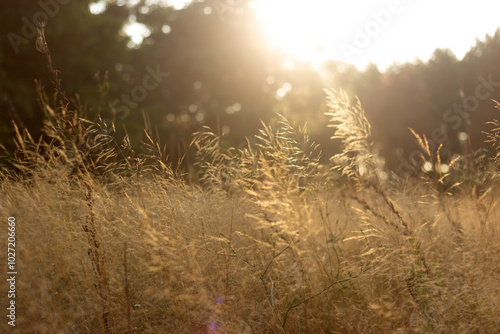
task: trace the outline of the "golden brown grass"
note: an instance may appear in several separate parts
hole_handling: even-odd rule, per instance
[[[219,332],[235,333],[274,332],[305,333],[464,332],[495,332],[499,330],[500,263],[499,210],[496,199],[498,192],[492,191],[480,198],[457,195],[445,199],[452,216],[461,222],[463,234],[458,237],[434,195],[417,183],[393,191],[394,200],[407,219],[429,269],[428,273],[407,237],[397,228],[388,224],[348,196],[354,191],[343,186],[331,184],[317,191],[276,195],[276,200],[253,197],[246,194],[230,195],[222,190],[207,190],[158,178],[125,179],[108,185],[93,184],[93,207],[97,238],[100,242],[102,255],[102,273],[98,275],[89,254],[89,235],[83,228],[90,214],[85,182],[65,180],[54,170],[54,179],[39,179],[34,182],[3,181],[1,191],[1,217],[15,216],[18,223],[18,333],[35,332],[93,333],[160,332],[190,333]],[[391,221],[398,221],[375,192],[368,189],[355,193],[379,215]],[[3,321],[2,331],[9,329]]]
[[[407,179],[388,179],[370,148],[369,127],[359,103],[353,107],[345,93],[331,93],[330,116],[335,136],[343,140],[346,150],[333,161],[334,170],[320,165],[318,147],[308,138],[306,128],[295,127],[283,116],[276,127],[264,124],[261,133],[240,150],[226,146],[223,139],[208,129],[195,135],[193,145],[198,151],[199,184],[192,184],[170,169],[160,147],[149,138],[149,156],[135,157],[126,142],[118,143],[102,129],[102,125],[84,122],[59,90],[58,103],[50,109],[46,100],[46,141],[34,142],[27,133],[17,135],[18,153],[12,158],[13,168],[0,174],[0,216],[5,222],[11,215],[17,220],[17,320],[15,329],[0,321],[1,332],[28,333],[490,333],[500,332],[500,213],[497,185],[465,187],[453,184],[453,193],[442,187],[444,175]],[[0,252],[0,262],[7,263],[6,252]],[[7,291],[6,279],[1,281],[0,291]],[[0,233],[8,236],[5,223]]]
[[[121,174],[111,170],[103,178],[97,165],[84,162],[77,169],[61,151],[61,142],[50,143],[35,159],[24,159],[30,165],[29,174],[4,174],[0,189],[2,217],[15,216],[17,221],[18,303],[17,332],[62,333],[375,333],[419,333],[496,332],[500,330],[500,249],[498,191],[492,188],[482,193],[459,191],[452,195],[437,191],[419,180],[409,180],[393,186],[366,178],[350,168],[358,186],[318,167],[312,145],[302,129],[296,130],[283,118],[277,129],[265,126],[255,146],[237,150],[223,147],[223,139],[210,132],[201,133],[194,139],[199,151],[204,185],[192,185],[173,175],[140,164]],[[0,326],[3,331],[11,330],[4,320]],[[460,234],[451,221],[460,222]],[[0,288],[6,292],[5,280]],[[0,261],[7,262],[3,252]]]

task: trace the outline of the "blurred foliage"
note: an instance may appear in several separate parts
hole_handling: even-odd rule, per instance
[[[339,143],[330,141],[331,129],[325,128],[327,104],[324,88],[343,89],[351,96],[359,96],[372,127],[374,146],[385,159],[388,166],[397,171],[403,160],[411,163],[414,151],[418,149],[409,127],[425,135],[436,149],[442,143],[443,162],[451,159],[454,153],[467,154],[484,145],[484,123],[494,118],[492,99],[500,100],[500,32],[479,41],[461,61],[448,50],[437,50],[429,61],[394,65],[383,73],[373,64],[360,72],[354,66],[331,60],[317,68],[268,47],[265,33],[246,1],[213,0],[195,1],[181,10],[162,5],[160,1],[142,0],[136,1],[108,0],[104,12],[93,14],[89,11],[90,0],[74,2],[51,0],[37,2],[21,0],[10,3],[0,14],[2,18],[0,53],[0,143],[10,149],[14,148],[10,140],[13,120],[20,129],[27,128],[36,136],[40,134],[43,115],[37,102],[35,79],[41,80],[49,97],[52,89],[44,57],[35,51],[35,34],[29,34],[29,29],[34,28],[34,14],[47,11],[41,3],[54,5],[45,29],[55,68],[61,71],[62,86],[77,108],[84,109],[84,116],[95,122],[98,116],[114,122],[118,137],[129,133],[133,147],[147,139],[144,128],[153,139],[161,144],[174,162],[189,151],[188,146],[193,134],[205,125],[211,127],[228,143],[237,147],[246,145],[245,136],[256,135],[261,121],[275,123],[279,121],[277,112],[300,124],[307,122],[311,135],[321,146],[325,161],[339,151]],[[490,80],[490,87],[481,89],[481,93],[489,93],[472,112],[458,112],[454,106],[462,106],[477,95],[477,87]],[[134,44],[123,30],[130,23],[142,24],[148,28],[142,43]],[[458,135],[461,131],[468,134],[467,142],[459,142]],[[183,160],[190,164],[192,155]]]
[[[108,70],[111,75],[110,79],[113,83],[109,94],[116,94],[127,87],[117,80],[113,72],[116,62],[122,62],[129,58],[125,37],[120,34],[123,23],[128,15],[128,10],[110,4],[106,16],[92,15],[89,10],[89,0],[75,2],[59,1],[35,1],[19,0],[4,4],[1,14],[2,20],[0,31],[2,38],[0,45],[0,142],[8,147],[12,145],[7,139],[13,130],[11,122],[15,121],[21,129],[28,128],[33,135],[40,135],[42,126],[43,112],[39,105],[35,80],[39,80],[46,88],[46,93],[51,97],[55,86],[50,83],[50,77],[45,57],[36,50],[35,42],[40,18],[45,22],[46,29],[45,33],[51,51],[53,65],[60,73],[61,83],[68,96],[72,98],[73,104],[80,109],[86,109],[85,116],[93,118],[99,113],[105,116],[108,111],[95,78],[98,72],[103,76]]]

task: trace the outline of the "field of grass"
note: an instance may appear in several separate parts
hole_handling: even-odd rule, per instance
[[[284,116],[273,126],[263,124],[261,132],[242,149],[229,148],[221,137],[207,129],[195,135],[191,148],[197,151],[197,162],[189,175],[171,169],[161,148],[152,139],[146,144],[149,154],[140,157],[129,148],[127,139],[119,143],[103,129],[110,126],[85,121],[63,107],[55,111],[46,104],[45,142],[36,142],[26,133],[17,135],[18,152],[11,158],[12,168],[0,174],[0,209],[2,241],[7,239],[7,217],[16,218],[16,258],[18,275],[16,285],[16,328],[0,321],[1,332],[19,333],[500,333],[500,243],[497,171],[485,171],[463,170],[458,160],[447,175],[438,170],[403,179],[384,170],[369,143],[370,127],[359,104],[352,104],[346,94],[331,92],[329,117],[333,135],[343,141],[344,151],[331,159],[331,165],[319,165],[319,150],[307,135],[307,129],[292,125]],[[416,134],[429,161],[440,161],[436,153],[429,151],[424,137]],[[7,263],[7,252],[0,252],[0,263]],[[8,291],[7,280],[1,280],[0,291]]]

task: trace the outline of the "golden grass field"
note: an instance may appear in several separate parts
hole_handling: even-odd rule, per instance
[[[223,138],[207,129],[194,136],[192,147],[197,151],[196,178],[171,169],[160,147],[151,138],[146,146],[150,154],[140,157],[131,152],[126,140],[119,144],[97,124],[80,119],[76,111],[54,110],[46,104],[45,142],[36,142],[26,133],[17,135],[18,152],[11,159],[13,169],[2,171],[0,185],[2,235],[7,236],[7,217],[16,218],[16,258],[18,275],[16,285],[16,328],[0,321],[1,332],[16,333],[500,333],[500,240],[497,171],[464,171],[457,162],[447,175],[438,170],[404,179],[384,171],[370,150],[370,127],[359,104],[352,104],[344,93],[330,92],[330,120],[335,138],[340,138],[346,148],[327,165],[319,164],[317,147],[307,135],[307,129],[294,126],[283,116],[276,126],[264,125],[254,144],[238,150],[225,145]],[[439,159],[437,152],[430,152],[423,136],[416,135],[429,162]],[[8,291],[7,281],[1,279],[0,291]],[[0,252],[0,262],[7,263],[7,252]]]

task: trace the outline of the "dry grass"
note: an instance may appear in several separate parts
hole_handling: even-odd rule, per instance
[[[240,150],[225,146],[224,139],[207,129],[194,137],[193,145],[197,150],[201,184],[191,184],[169,168],[160,147],[149,139],[150,155],[136,158],[126,142],[118,143],[97,124],[82,121],[77,110],[69,111],[69,103],[58,87],[58,104],[50,108],[46,100],[46,134],[50,141],[34,142],[27,133],[17,135],[18,153],[12,160],[13,168],[0,174],[0,215],[4,221],[12,215],[17,220],[17,320],[15,329],[0,321],[1,332],[26,333],[478,333],[500,333],[500,248],[498,192],[496,186],[467,188],[453,183],[453,193],[442,187],[444,176],[440,173],[407,180],[389,178],[370,149],[369,127],[359,103],[353,106],[344,93],[331,93],[331,123],[347,150],[335,158],[333,171],[320,165],[318,147],[308,138],[306,128],[297,127],[281,116],[277,128],[264,124],[261,133]],[[0,262],[7,263],[6,252],[0,252]],[[0,291],[7,291],[6,279],[1,281]],[[0,233],[8,235],[5,223]],[[492,140],[499,136],[493,131]]]
[[[156,178],[143,178],[95,188],[93,204],[98,237],[102,246],[103,295],[96,286],[99,280],[90,257],[88,237],[82,226],[90,215],[85,184],[66,180],[39,179],[35,182],[3,181],[1,217],[15,216],[18,222],[18,250],[19,332],[52,332],[95,333],[103,330],[102,313],[108,312],[108,333],[120,333],[137,328],[136,332],[208,332],[211,327],[230,333],[253,332],[351,332],[427,331],[440,332],[495,332],[499,330],[500,250],[496,194],[491,192],[479,200],[462,196],[447,199],[450,211],[461,223],[465,233],[458,240],[439,203],[418,184],[394,192],[395,200],[410,222],[410,228],[417,237],[431,272],[427,275],[405,235],[347,197],[351,190],[340,191],[334,187],[298,196],[281,194],[274,204],[282,207],[270,212],[263,210],[262,200],[243,195],[229,196],[225,191],[205,190]],[[357,194],[380,214],[390,220],[395,220],[376,193],[367,190]],[[124,257],[125,242],[127,246],[126,263]],[[127,320],[127,308],[132,314]]]
[[[205,185],[190,185],[178,178],[140,164],[121,174],[110,171],[104,180],[95,164],[82,164],[78,170],[58,153],[61,143],[50,144],[44,151],[50,155],[38,155],[28,174],[4,175],[1,185],[1,217],[15,216],[18,223],[18,333],[134,333],[174,332],[179,333],[279,333],[492,332],[500,331],[500,262],[499,209],[496,198],[499,192],[493,188],[482,194],[458,192],[451,196],[434,190],[418,180],[408,181],[392,187],[367,181],[351,167],[351,174],[360,182],[355,189],[348,180],[334,178],[336,174],[322,171],[309,149],[315,147],[303,135],[292,141],[293,126],[283,118],[280,128],[264,127],[256,146],[237,150],[223,147],[223,140],[210,132],[200,133],[195,140],[199,150]],[[460,221],[460,234],[451,221]],[[11,330],[3,321],[2,331]],[[6,261],[4,252],[0,261]]]

